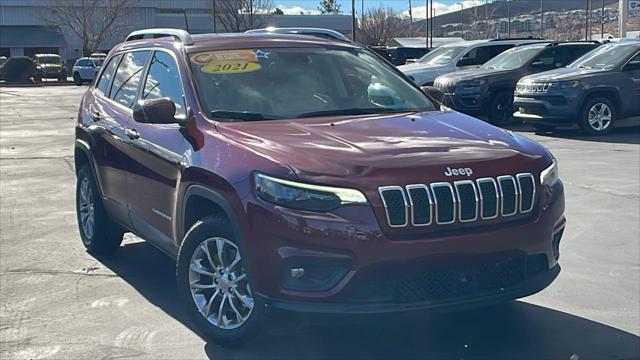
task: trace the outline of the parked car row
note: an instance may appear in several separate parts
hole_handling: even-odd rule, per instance
[[[431,52],[414,64],[397,67],[419,85],[433,85],[444,93],[443,101],[446,106],[458,111],[477,116],[486,116],[492,124],[506,125],[518,120],[522,120],[542,130],[551,130],[557,127],[578,124],[583,131],[591,135],[606,134],[611,130],[617,118],[640,116],[640,41],[621,41],[603,45],[597,42],[552,42],[548,40],[520,40],[516,42],[512,40],[479,41],[446,45]]]

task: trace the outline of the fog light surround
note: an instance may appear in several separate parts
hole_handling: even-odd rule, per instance
[[[335,286],[346,276],[350,269],[350,265],[343,261],[323,261],[312,259],[308,259],[304,260],[300,259],[299,260],[287,261],[282,282],[282,287],[287,290],[298,291],[327,291]]]

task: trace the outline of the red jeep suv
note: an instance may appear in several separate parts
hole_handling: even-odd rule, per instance
[[[177,29],[154,29],[135,32],[110,52],[96,80],[83,97],[76,126],[77,216],[82,241],[90,253],[106,253],[119,248],[124,232],[133,232],[177,260],[178,292],[192,318],[206,334],[220,343],[237,343],[251,335],[272,310],[324,314],[369,314],[476,306],[528,296],[548,286],[559,273],[558,248],[565,223],[563,187],[554,157],[538,143],[438,105],[432,89],[420,89],[378,55],[356,44],[299,35],[265,34],[192,35]]]

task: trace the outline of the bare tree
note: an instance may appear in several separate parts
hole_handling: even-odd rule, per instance
[[[120,21],[127,11],[136,0],[76,0],[72,1],[66,0],[52,0],[51,5],[42,16],[47,23],[61,28],[68,27],[82,41],[82,55],[87,55],[94,51],[99,49],[100,45],[122,31]]]
[[[364,35],[362,41],[368,45],[387,45],[393,38],[405,35],[407,30],[410,25],[407,19],[401,17],[400,14],[390,7],[379,6],[381,7],[366,10],[360,25],[362,31]]]
[[[259,27],[266,23],[274,8],[272,0],[214,0],[216,3],[218,18],[227,32],[239,32]]]

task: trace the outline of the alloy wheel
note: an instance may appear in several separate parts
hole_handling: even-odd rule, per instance
[[[95,215],[95,207],[92,189],[88,178],[84,177],[81,181],[80,190],[79,205],[81,224],[83,232],[87,239],[92,239],[94,235]]]
[[[594,130],[599,132],[607,129],[611,124],[612,116],[612,112],[610,108],[607,104],[598,102],[594,104],[591,107],[588,112],[588,122],[590,127]]]
[[[190,263],[189,276],[190,289],[193,300],[201,315],[205,317],[209,323],[220,329],[228,330],[240,327],[249,319],[254,307],[254,301],[242,260],[241,254],[237,245],[227,239],[219,237],[215,237],[204,240],[193,252]]]

